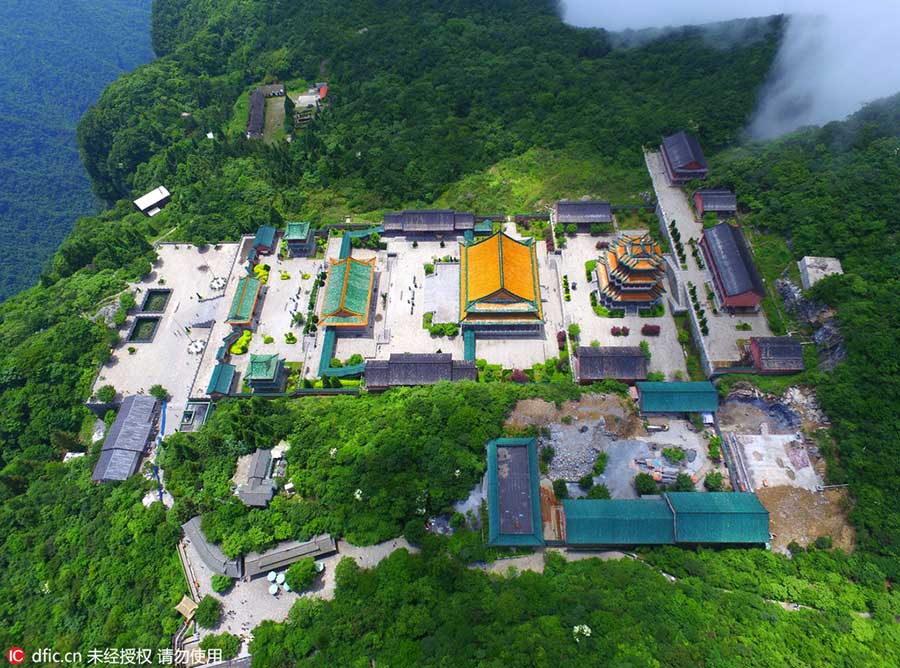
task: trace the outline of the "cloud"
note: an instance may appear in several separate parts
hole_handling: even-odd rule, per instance
[[[753,138],[772,138],[803,126],[842,119],[867,102],[900,92],[900,2],[893,0],[758,0],[751,3],[715,0],[644,0],[628,3],[599,0],[564,0],[564,19],[571,24],[617,30],[687,25],[784,13],[791,14],[786,26],[784,38],[749,130]]]

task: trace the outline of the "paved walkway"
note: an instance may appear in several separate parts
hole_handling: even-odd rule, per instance
[[[754,314],[731,315],[726,313],[712,314],[713,304],[707,303],[706,284],[712,285],[712,277],[707,268],[701,269],[692,253],[690,239],[700,241],[704,227],[696,220],[684,191],[680,188],[670,186],[667,181],[660,153],[648,152],[645,157],[659,205],[670,224],[673,220],[679,232],[684,249],[687,269],[678,269],[686,290],[689,282],[697,287],[698,297],[706,312],[709,325],[709,334],[703,338],[712,361],[735,362],[740,360],[739,341],[748,339],[752,336],[771,336],[771,330],[762,311]],[[738,324],[749,325],[750,329],[746,331],[735,329]],[[677,259],[677,251],[672,247],[672,255]]]

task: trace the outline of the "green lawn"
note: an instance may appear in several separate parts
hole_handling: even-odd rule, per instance
[[[643,204],[639,192],[653,190],[644,166],[631,169],[614,166],[590,153],[573,149],[557,150],[534,148],[518,156],[504,160],[481,172],[465,177],[440,196],[434,206],[486,212],[510,214],[531,211],[545,211],[547,206],[559,199],[589,196],[608,200],[615,204]]]

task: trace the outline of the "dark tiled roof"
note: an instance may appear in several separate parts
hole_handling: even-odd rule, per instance
[[[736,196],[732,191],[721,189],[717,190],[709,189],[697,190],[695,194],[699,195],[702,199],[704,211],[712,211],[735,212],[737,207]]]
[[[305,557],[311,557],[316,558],[337,552],[337,547],[333,538],[328,533],[313,537],[310,541],[293,541],[281,543],[275,547],[262,553],[250,553],[245,556],[244,563],[247,577],[253,577],[267,572],[285,567]]]
[[[558,223],[607,223],[612,222],[612,212],[610,203],[606,201],[588,200],[577,201],[561,200],[556,203],[557,219]]]
[[[760,370],[779,371],[802,371],[805,367],[802,348],[800,342],[788,336],[780,337],[751,337],[751,344],[757,344],[759,351],[759,358],[758,362]]]
[[[249,103],[248,120],[246,129],[248,134],[253,135],[262,135],[264,127],[265,105],[265,96],[257,89],[250,94]]]
[[[389,231],[434,232],[449,232],[474,228],[474,214],[449,210],[408,210],[401,212],[385,214],[383,222],[384,230]]]
[[[154,426],[157,402],[155,398],[145,395],[132,395],[125,398],[118,412],[117,416],[104,441],[101,457],[95,467],[92,477],[93,481],[124,480],[135,472],[141,455],[149,442]]]
[[[637,380],[645,380],[648,372],[648,362],[640,348],[635,346],[612,347],[579,347],[577,351],[579,376],[579,380],[600,380],[604,379]]]
[[[240,559],[229,560],[224,554],[217,544],[208,542],[201,528],[201,516],[195,516],[181,526],[186,539],[191,542],[202,561],[216,574],[237,578],[242,576],[243,571]]]
[[[711,260],[715,265],[727,296],[733,296],[752,291],[762,297],[765,295],[762,280],[753,260],[747,241],[739,227],[724,222],[706,230],[703,234]]]
[[[238,486],[237,493],[239,498],[245,505],[253,507],[265,507],[274,496],[276,484],[270,475],[272,457],[271,450],[257,449],[251,456],[248,468],[247,482]]]
[[[703,169],[707,168],[707,163],[705,157],[697,139],[693,136],[683,131],[663,138],[663,147],[670,162],[671,166],[675,169],[683,169],[694,163],[698,164]]]
[[[473,361],[453,360],[449,353],[438,353],[436,354],[392,354],[389,360],[373,360],[366,363],[365,380],[367,387],[382,387],[405,386],[433,384],[442,381],[452,381],[468,379],[473,380],[477,379],[477,370]]]

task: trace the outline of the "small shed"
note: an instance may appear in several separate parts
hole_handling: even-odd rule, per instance
[[[555,223],[562,225],[574,224],[580,228],[588,227],[595,224],[610,224],[613,220],[611,205],[608,201],[594,200],[560,200],[554,205]]]
[[[701,189],[694,192],[693,199],[698,216],[702,217],[706,213],[711,213],[715,214],[721,218],[731,218],[735,216],[737,208],[736,194],[728,189]]]
[[[199,605],[186,595],[184,595],[179,603],[175,606],[175,610],[185,617],[186,620],[191,620],[198,606]]]
[[[802,346],[799,341],[789,336],[779,337],[750,337],[750,344],[751,355],[757,371],[762,374],[783,374],[800,372],[805,369]]]
[[[269,254],[275,251],[276,245],[276,239],[277,233],[276,228],[270,225],[261,225],[255,236],[253,244],[253,248],[259,254]]]
[[[797,262],[800,273],[802,286],[805,291],[812,287],[819,281],[827,276],[843,274],[842,266],[839,259],[832,257],[810,256],[805,256]]]
[[[171,199],[171,194],[163,185],[158,187],[138,198],[133,202],[135,206],[140,212],[149,217],[152,217],[159,213]]]
[[[207,390],[207,394],[214,399],[230,395],[236,371],[235,366],[230,364],[219,362],[214,369]]]

